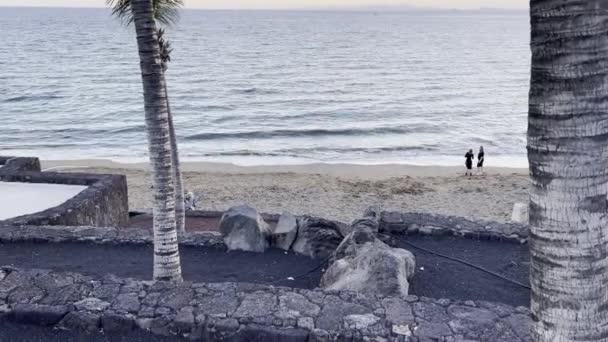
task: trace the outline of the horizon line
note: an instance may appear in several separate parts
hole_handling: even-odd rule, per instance
[[[184,7],[183,10],[230,11],[364,11],[387,12],[393,11],[408,12],[441,11],[492,11],[515,12],[526,11],[529,9],[525,7],[512,8],[494,7],[462,8],[427,7],[405,6],[372,6],[350,7],[337,6],[335,7],[314,7],[292,8],[276,7],[260,8],[256,7],[234,8],[216,8],[194,7]],[[0,8],[30,9],[110,9],[106,6],[40,6],[35,5],[31,6],[27,5],[7,6],[0,4]]]

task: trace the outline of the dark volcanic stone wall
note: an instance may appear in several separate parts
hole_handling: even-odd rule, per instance
[[[411,235],[413,234],[434,235],[453,235],[479,239],[509,241],[523,243],[527,242],[529,234],[529,226],[515,223],[503,223],[488,221],[475,221],[460,217],[423,213],[382,212],[380,223],[380,231],[384,233]]]
[[[156,335],[183,337],[200,341],[396,341],[404,342],[449,341],[522,342],[530,340],[530,314],[528,309],[487,302],[471,301],[465,302],[409,296],[403,298],[391,297],[367,297],[356,293],[340,291],[305,290],[244,283],[199,283],[185,282],[178,284],[117,278],[111,275],[98,278],[75,273],[64,273],[41,270],[23,270],[0,266],[0,326],[5,320],[83,332],[129,333],[135,330],[144,330]]]
[[[5,174],[18,172],[25,171],[31,171],[40,172],[41,170],[40,162],[38,158],[28,157],[12,157],[0,156],[0,174],[6,173]]]

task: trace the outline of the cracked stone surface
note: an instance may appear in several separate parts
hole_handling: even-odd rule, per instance
[[[134,329],[144,329],[158,335],[179,336],[210,341],[261,339],[271,341],[323,341],[340,339],[345,340],[406,341],[418,342],[429,341],[529,342],[531,321],[528,310],[522,307],[514,308],[503,304],[469,301],[465,302],[412,296],[402,297],[371,297],[351,292],[293,289],[263,285],[226,283],[218,284],[206,284],[149,282],[106,276],[98,279],[78,274],[0,267],[5,276],[0,281],[0,302],[0,313],[10,315],[19,323],[86,331],[128,332]]]

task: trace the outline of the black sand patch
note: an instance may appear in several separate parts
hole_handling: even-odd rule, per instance
[[[265,253],[234,252],[226,252],[219,249],[188,247],[180,247],[184,279],[196,282],[242,282],[261,283],[302,288],[315,288],[319,283],[321,275],[320,261],[280,250],[269,250]],[[38,268],[81,273],[101,276],[110,273],[123,277],[142,279],[152,279],[153,250],[151,245],[117,245],[86,243],[42,243],[22,242],[14,243],[0,244],[0,265],[11,265],[21,268]],[[307,276],[295,278],[315,268],[319,268]],[[293,281],[286,279],[294,276]]]
[[[410,250],[416,257],[416,274],[410,284],[410,293],[420,296],[466,300],[481,300],[504,303],[515,306],[529,306],[530,300],[530,290],[466,265],[415,249],[399,240],[396,240],[395,246]],[[494,272],[525,285],[529,285],[529,246],[505,242],[467,239],[451,237],[407,236],[405,240],[430,251],[466,261]]]
[[[190,247],[181,247],[183,278],[195,282],[249,282],[311,289],[318,286],[323,269],[322,260],[316,260],[279,250],[270,250],[265,253],[227,252],[217,249]],[[0,265],[11,265],[22,268],[39,268],[99,275],[112,273],[120,277],[129,277],[139,279],[152,279],[152,245],[102,245],[90,243],[43,243],[21,242],[0,244]],[[417,258],[416,274],[410,284],[410,293],[419,296],[465,300],[483,300],[503,303],[515,306],[529,306],[530,290],[466,265],[415,249],[396,239],[395,246],[411,250]],[[412,236],[405,240],[431,251],[467,261],[500,274],[524,284],[528,284],[529,253],[528,246],[503,242],[474,240],[451,237],[434,237]]]

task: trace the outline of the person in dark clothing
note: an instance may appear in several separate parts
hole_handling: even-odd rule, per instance
[[[483,146],[480,146],[479,152],[478,155],[478,161],[477,166],[478,174],[483,174],[483,166],[485,159],[485,155],[484,151]]]
[[[475,156],[472,149],[470,149],[465,155],[465,159],[466,159],[465,163],[466,169],[465,176],[467,175],[472,176],[472,172],[473,160],[475,157]]]

